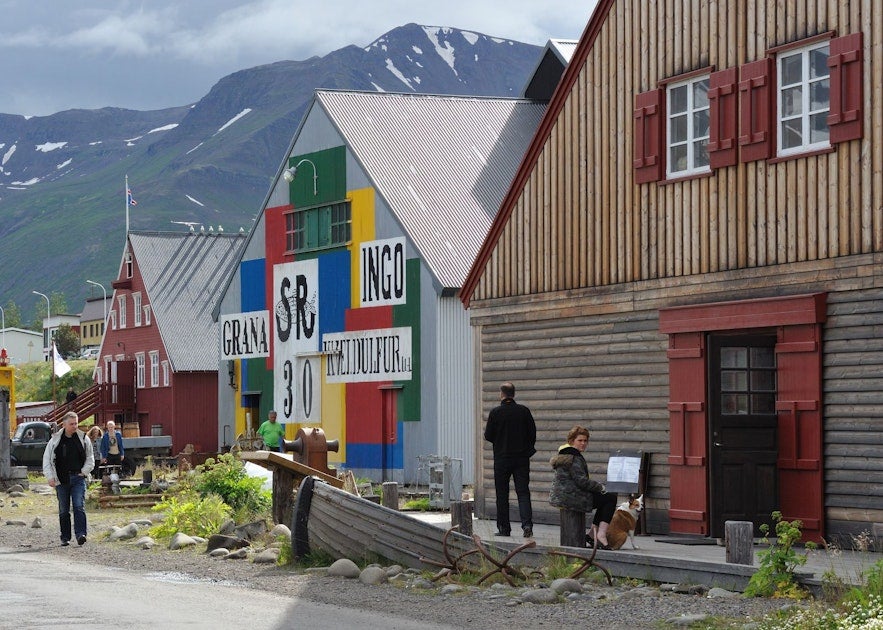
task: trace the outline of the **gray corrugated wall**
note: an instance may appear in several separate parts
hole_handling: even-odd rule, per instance
[[[658,318],[656,310],[631,313],[500,324],[483,324],[480,328],[482,371],[482,431],[490,408],[499,403],[499,383],[509,380],[516,385],[516,399],[531,408],[538,427],[537,452],[531,465],[531,493],[536,522],[558,523],[558,511],[547,503],[552,476],[549,459],[565,441],[567,431],[576,423],[590,428],[591,439],[586,455],[592,476],[603,481],[609,454],[619,448],[641,448],[651,454],[647,517],[652,531],[667,531],[669,434],[667,337],[658,332]],[[495,517],[491,445],[483,441],[481,478],[482,486],[475,511],[480,511],[484,500],[484,516]],[[513,491],[510,497],[511,517],[517,519],[516,502]]]
[[[883,523],[883,289],[830,293],[828,297],[828,318],[824,333],[823,374],[825,395],[824,408],[825,502],[828,531],[856,535],[869,529],[869,523]]]

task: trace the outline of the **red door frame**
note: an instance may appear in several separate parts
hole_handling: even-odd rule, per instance
[[[780,507],[784,520],[802,520],[804,540],[820,541],[824,533],[824,514],[822,448],[822,325],[826,319],[826,293],[683,306],[661,309],[659,313],[660,331],[669,335],[670,412],[670,524],[672,532],[707,535],[710,530],[708,471],[706,334],[710,332],[774,328],[777,332],[777,401],[779,444],[778,464]]]

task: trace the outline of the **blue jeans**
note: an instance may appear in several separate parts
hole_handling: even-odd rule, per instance
[[[77,538],[87,535],[87,520],[84,506],[85,502],[86,482],[85,476],[72,476],[69,483],[60,484],[55,487],[59,506],[60,537],[62,542],[69,542],[71,538],[71,530],[70,509],[72,504],[74,515],[74,530]]]

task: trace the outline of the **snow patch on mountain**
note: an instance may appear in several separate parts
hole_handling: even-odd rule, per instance
[[[150,134],[170,130],[175,128],[179,126],[179,123],[174,123],[152,129],[146,133]]]
[[[17,146],[16,144],[13,144],[4,155],[0,161],[0,165],[5,166],[16,150]]]
[[[246,108],[229,120],[216,131],[214,135],[216,135],[224,130],[252,111],[252,108]]]
[[[67,166],[73,162],[72,158],[69,158],[69,159],[62,163],[57,165],[55,169],[59,170]]]
[[[393,62],[389,57],[385,60],[387,69],[395,76],[406,85],[413,91],[415,91],[415,89],[411,84],[409,80],[396,68]]]
[[[185,194],[185,197],[190,201],[202,207],[205,207],[205,204],[199,201],[188,194]]]
[[[454,66],[455,62],[455,53],[454,49],[448,41],[440,42],[439,35],[444,34],[446,35],[452,32],[453,29],[437,27],[423,27],[423,29],[434,46],[437,53],[449,66],[454,71],[455,76],[457,72]]]
[[[66,142],[48,142],[40,145],[36,145],[35,150],[42,152],[47,153],[51,151],[59,149],[63,147],[69,143],[65,141]]]

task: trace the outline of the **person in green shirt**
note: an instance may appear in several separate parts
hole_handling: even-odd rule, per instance
[[[268,420],[262,423],[256,432],[264,439],[265,450],[276,452],[280,452],[279,442],[285,433],[285,426],[277,422],[277,411],[271,410],[268,414]]]

